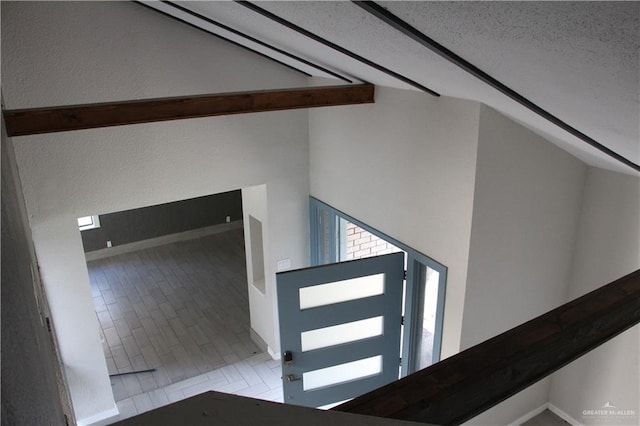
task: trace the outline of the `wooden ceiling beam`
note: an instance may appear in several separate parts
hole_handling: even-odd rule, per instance
[[[104,127],[203,117],[308,108],[374,103],[374,86],[369,84],[322,87],[313,87],[206,95],[114,102],[106,103],[3,111],[9,137]]]
[[[440,425],[459,425],[522,390],[640,322],[640,269],[632,273],[517,327],[411,375],[333,408],[337,411]]]

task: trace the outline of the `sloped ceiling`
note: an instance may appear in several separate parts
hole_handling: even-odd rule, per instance
[[[199,1],[195,2],[144,2],[145,5],[243,45],[314,76],[334,79],[339,83],[367,81],[374,84],[412,90],[432,91],[442,95],[479,101],[502,112],[592,165],[636,175],[640,159],[640,2],[418,2],[396,1],[374,3],[433,40],[557,119],[627,160],[627,165],[586,143],[582,138],[544,117],[395,28],[356,3],[347,1],[329,2],[304,1],[264,2]]]

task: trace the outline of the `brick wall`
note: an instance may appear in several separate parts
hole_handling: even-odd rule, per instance
[[[352,260],[370,257],[402,251],[402,250],[361,228],[352,223],[347,223],[346,233],[347,235],[347,243],[346,256],[345,260]]]

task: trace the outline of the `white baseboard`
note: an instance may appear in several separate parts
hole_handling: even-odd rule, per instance
[[[268,344],[262,339],[260,335],[251,328],[250,329],[250,337],[252,341],[256,344],[261,351],[266,352],[268,349]]]
[[[573,426],[583,426],[582,424],[573,418],[565,412],[554,405],[548,402],[547,406],[547,408],[556,415],[564,420]]]
[[[251,328],[250,331],[250,337],[253,342],[258,346],[260,350],[266,352],[270,355],[272,359],[277,360],[281,358],[279,353],[274,352],[262,338]]]
[[[101,249],[85,253],[85,257],[87,261],[102,259],[117,255],[154,247],[174,243],[180,241],[185,241],[219,233],[235,229],[242,228],[242,219],[228,223],[220,224],[179,233],[171,234],[159,237],[139,241],[120,245],[114,247]]]
[[[551,403],[548,402],[535,409],[527,413],[508,425],[511,426],[519,426],[523,424],[529,420],[535,417],[547,409],[568,423],[573,426],[583,426],[583,425],[563,411]]]
[[[116,405],[113,408],[83,419],[77,421],[77,426],[98,426],[107,425],[111,423],[119,417],[119,411]]]
[[[270,347],[267,348],[267,352],[271,357],[272,359],[276,360],[280,360],[281,358],[279,351],[278,353],[277,353],[273,351]]]
[[[519,426],[538,415],[544,411],[548,408],[548,403],[544,403],[539,407],[525,414],[516,420],[510,423],[509,426]]]

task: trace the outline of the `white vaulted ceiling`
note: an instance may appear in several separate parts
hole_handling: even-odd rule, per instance
[[[635,164],[640,164],[640,2],[419,2],[392,1],[375,3],[563,122]],[[199,1],[172,3],[150,2],[146,5],[253,49],[314,76],[337,79],[336,74],[354,82],[365,81],[378,85],[417,90],[423,86],[442,95],[475,100],[490,106],[528,127],[590,164],[627,173],[635,173],[633,169],[599,150],[436,53],[352,2],[343,1],[253,2],[260,8],[338,46],[342,51],[326,46],[308,34],[301,33],[237,2]],[[323,68],[319,69],[286,55],[291,54]],[[353,59],[345,49],[366,60]],[[381,71],[380,67],[388,69],[392,75]]]

